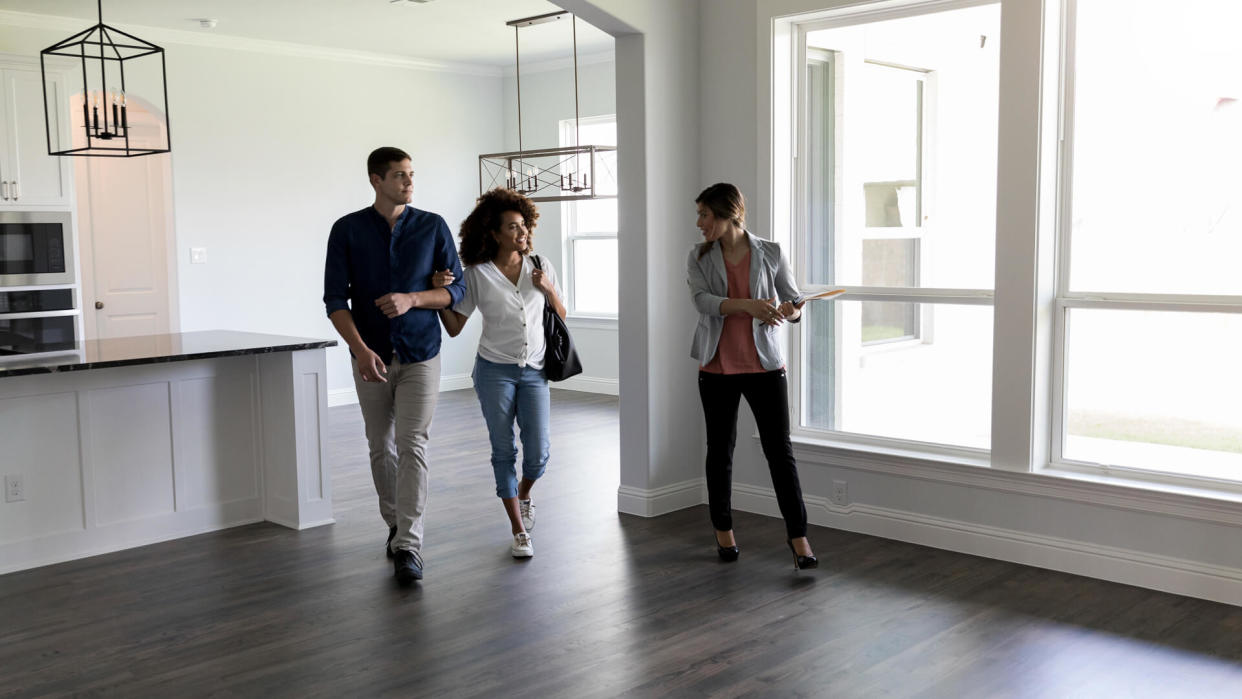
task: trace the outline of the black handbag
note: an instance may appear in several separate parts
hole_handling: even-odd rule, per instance
[[[557,313],[550,301],[545,297],[543,320],[545,339],[544,372],[549,381],[560,381],[582,373],[582,366],[565,322]],[[531,258],[536,269],[543,270],[539,255],[532,255]]]

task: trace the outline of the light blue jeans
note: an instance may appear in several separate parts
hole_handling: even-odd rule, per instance
[[[534,482],[543,475],[549,456],[549,415],[550,395],[548,383],[542,370],[510,364],[499,364],[477,357],[473,375],[475,389],[489,433],[497,496],[503,499],[517,497],[518,483],[516,472],[517,442],[514,431],[515,419],[519,429],[523,455],[522,476]]]

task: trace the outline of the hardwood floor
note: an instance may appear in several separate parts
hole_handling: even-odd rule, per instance
[[[171,696],[471,696],[578,697],[638,696],[979,697],[1242,696],[1242,609],[1238,608],[813,526],[810,537],[822,562],[819,570],[794,574],[779,521],[739,512],[735,517],[742,558],[735,565],[716,562],[705,506],[647,520],[615,513],[618,453],[615,398],[554,390],[552,462],[534,494],[538,509],[534,558],[520,563],[509,556],[507,522],[493,490],[485,431],[472,391],[444,393],[433,426],[425,582],[409,589],[397,588],[382,550],[386,530],[377,515],[357,406],[332,408],[329,434],[337,524],[301,532],[263,523],[0,577],[0,696],[66,695]]]

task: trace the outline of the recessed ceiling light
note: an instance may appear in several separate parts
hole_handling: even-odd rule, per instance
[[[417,4],[425,4],[430,2],[433,0],[389,0],[390,4],[398,5]]]
[[[198,23],[201,28],[206,29],[212,29],[216,27],[218,23],[217,19],[211,18],[199,18],[192,20]]]

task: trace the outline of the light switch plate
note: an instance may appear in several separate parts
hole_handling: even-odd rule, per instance
[[[192,247],[190,250],[190,260],[191,264],[206,264],[206,259],[207,249],[204,247]]]
[[[17,475],[6,475],[4,479],[5,502],[16,502],[25,500],[23,477],[19,474]]]

